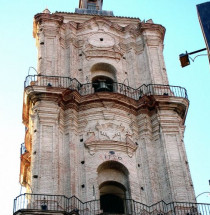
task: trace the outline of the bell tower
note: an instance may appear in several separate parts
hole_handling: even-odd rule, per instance
[[[59,12],[51,13],[48,9],[34,16],[33,33],[38,51],[38,59],[37,74],[26,76],[24,88],[23,111],[23,122],[26,128],[25,141],[21,148],[21,157],[20,180],[21,185],[26,187],[27,193],[19,196],[15,199],[14,210],[14,215],[39,214],[70,214],[92,215],[105,214],[178,214],[182,215],[191,214],[191,209],[196,209],[195,197],[183,140],[184,136],[185,122],[189,104],[186,90],[181,87],[169,85],[163,54],[163,44],[165,33],[165,29],[162,25],[156,24],[151,20],[145,22],[137,18],[121,17],[115,17],[112,12],[102,10],[103,0],[79,0],[79,8],[73,13]]]

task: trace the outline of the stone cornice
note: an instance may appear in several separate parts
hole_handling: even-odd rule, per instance
[[[162,41],[164,40],[166,30],[165,27],[162,26],[162,25],[151,23],[147,23],[141,22],[141,26],[140,28],[142,33],[148,31],[154,31],[158,32]]]
[[[44,23],[45,22],[52,22],[56,23],[60,25],[63,23],[64,17],[54,14],[40,13],[36,14],[34,17],[33,30],[33,34],[34,38],[36,37],[37,29],[37,25],[40,24]]]
[[[124,20],[126,19],[130,21],[131,20],[141,21],[140,20],[140,19],[136,17],[132,17],[118,16],[107,16],[103,15],[91,14],[80,14],[72,12],[63,12],[57,11],[53,14],[58,14],[64,16],[66,18],[70,16],[73,17],[87,17],[88,20],[91,17],[101,17],[109,19],[113,19],[111,20],[115,19],[118,20],[119,18],[120,22],[123,18]]]
[[[124,34],[129,32],[132,36],[136,37],[140,35],[144,32],[149,32],[149,31],[153,32],[155,31],[161,36],[159,36],[162,41],[164,40],[165,30],[165,28],[161,25],[152,23],[148,23],[142,22],[139,19],[139,22],[129,23],[124,27],[110,19],[110,17],[98,16],[92,16],[80,23],[73,19],[64,23],[65,18],[63,13],[48,14],[44,13],[39,13],[34,16],[34,24],[33,33],[34,37],[36,37],[37,29],[37,25],[43,24],[45,22],[52,22],[56,23],[64,30],[69,28],[70,29],[75,31],[84,31],[84,29],[89,28],[89,26],[94,24],[94,23],[99,26],[99,29],[104,27],[102,26],[106,25],[109,28],[123,35]]]
[[[79,30],[85,30],[83,29],[88,28],[89,25],[95,23],[99,25],[99,27],[101,22],[110,28],[112,28],[117,31],[125,33],[130,32],[131,34],[138,35],[141,33],[140,30],[140,21],[138,24],[136,23],[129,24],[124,27],[123,27],[118,24],[113,22],[105,17],[101,16],[93,16],[93,17],[81,23],[78,23],[74,21],[73,20],[63,24],[63,27],[67,28],[67,27],[72,29]],[[34,16],[34,36],[35,38],[36,27],[37,29],[37,24],[41,24],[45,22],[55,22],[59,24],[60,25],[63,23],[64,19],[63,15],[51,14],[39,13]]]
[[[104,107],[111,102],[114,104],[113,107],[126,111],[136,116],[147,110],[146,112],[152,112],[159,109],[164,110],[172,110],[176,112],[180,117],[184,123],[188,108],[189,104],[188,100],[184,98],[167,96],[144,96],[138,100],[135,100],[118,93],[108,92],[95,93],[90,95],[82,96],[76,91],[66,89],[62,89],[56,90],[55,88],[41,87],[36,87],[34,86],[32,91],[31,87],[26,88],[28,96],[28,100],[25,106],[24,111],[28,109],[32,101],[34,104],[38,101],[43,100],[48,101],[46,100],[57,102],[61,108],[65,110],[69,108],[75,109],[77,112],[93,108]],[[23,114],[23,121],[27,123],[27,114]]]
[[[63,22],[64,17],[62,16],[60,16],[56,14],[49,14],[43,13],[39,13],[34,16],[34,21],[37,23],[41,23],[45,21],[49,21],[58,22],[60,24],[64,23]]]

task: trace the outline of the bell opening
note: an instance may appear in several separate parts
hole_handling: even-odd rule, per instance
[[[95,92],[113,92],[113,81],[112,79],[105,76],[98,76],[94,77],[92,81],[92,85],[94,89]]]

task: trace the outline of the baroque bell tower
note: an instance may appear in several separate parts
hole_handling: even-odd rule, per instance
[[[195,204],[195,198],[183,140],[185,125],[184,125],[189,103],[186,90],[181,87],[169,85],[163,55],[163,44],[165,33],[165,28],[151,20],[145,21],[135,18],[114,16],[112,11],[102,10],[103,0],[79,0],[79,8],[75,9],[75,13],[61,12],[51,13],[48,9],[34,16],[33,34],[38,51],[38,59],[37,74],[27,76],[25,81],[23,105],[23,122],[26,127],[25,141],[22,145],[21,156],[20,183],[27,188],[27,194],[23,194],[15,199],[14,214],[81,214],[85,215],[108,214],[176,214],[187,214],[191,209],[191,205]],[[179,202],[190,202],[190,204],[183,205]]]

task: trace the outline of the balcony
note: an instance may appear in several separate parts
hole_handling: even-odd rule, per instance
[[[24,84],[25,88],[29,87],[33,87],[37,86],[38,87],[57,88],[64,89],[69,89],[73,91],[77,91],[83,96],[93,94],[98,92],[105,91],[121,94],[135,100],[138,100],[144,96],[152,96],[175,97],[179,97],[183,98],[188,99],[187,93],[186,89],[178,86],[164,85],[157,84],[141,85],[139,88],[135,89],[122,83],[115,82],[107,84],[103,82],[99,83],[89,83],[81,84],[77,79],[73,79],[68,77],[54,76],[34,75],[30,75],[26,77]],[[100,84],[97,87],[96,84]]]
[[[85,202],[80,201],[79,199],[74,196],[69,198],[61,195],[55,195],[33,194],[22,194],[17,197],[14,201],[14,206],[13,215],[26,214],[30,213],[31,214],[63,214],[68,215],[72,214],[83,215],[103,215],[113,214],[113,212],[103,212],[100,205],[100,200],[96,200]],[[164,200],[150,206],[141,203],[131,199],[124,199],[123,204],[124,212],[117,214],[136,215],[210,215],[210,204],[193,203],[185,202],[177,202],[165,203]]]

